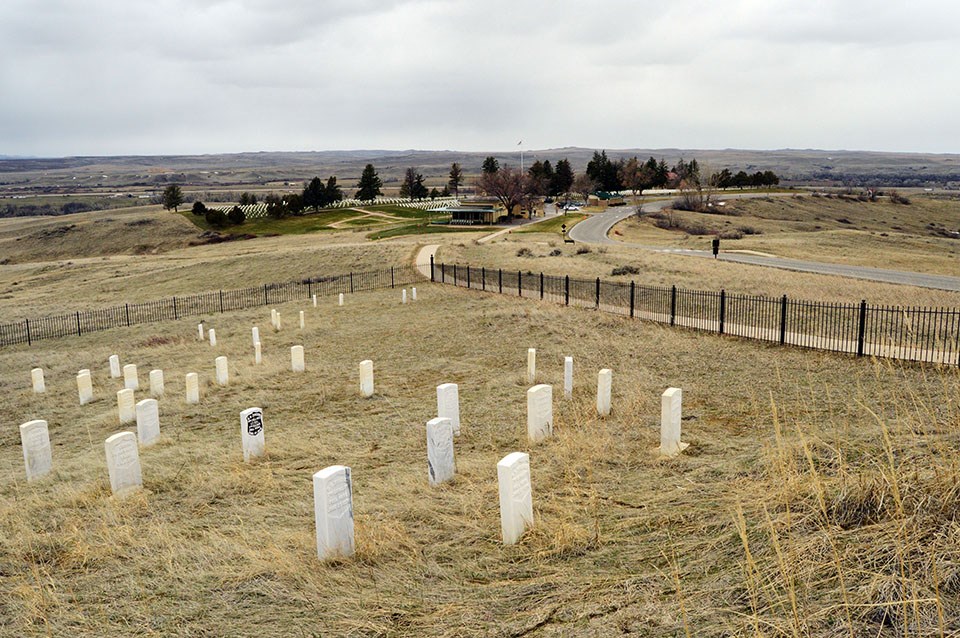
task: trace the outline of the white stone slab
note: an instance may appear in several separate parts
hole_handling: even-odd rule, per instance
[[[574,365],[573,357],[567,356],[564,359],[564,396],[568,399],[572,398],[573,386],[573,363]]]
[[[299,311],[299,327],[302,331],[305,327],[305,318],[304,311]]]
[[[204,331],[204,327],[203,323],[199,323],[197,327],[198,327],[198,336],[200,341],[206,340],[205,339]]]
[[[120,425],[134,422],[136,420],[135,401],[134,390],[126,388],[117,392],[118,412]]]
[[[360,389],[362,397],[371,397],[374,393],[374,377],[373,364],[372,360],[365,360],[360,362],[359,366],[360,382]]]
[[[121,370],[120,361],[118,355],[112,355],[109,357],[110,375],[113,378],[117,378],[121,377]]]
[[[406,304],[407,302],[407,291],[406,289],[402,289],[401,303]]]
[[[135,364],[128,364],[123,366],[123,370],[124,388],[132,390],[139,390],[139,381],[137,367]]]
[[[93,394],[92,379],[89,370],[81,370],[77,376],[77,382],[79,399],[80,405],[84,405],[93,400]]]
[[[161,397],[164,393],[164,378],[163,371],[159,369],[150,370],[149,376],[150,394],[154,397]]]
[[[455,463],[452,422],[449,418],[437,417],[427,422],[426,427],[427,444],[428,478],[430,485],[437,485],[453,479],[455,472]]]
[[[241,437],[244,462],[249,462],[251,458],[264,456],[265,444],[263,426],[263,410],[257,406],[241,411],[240,416]]]
[[[438,417],[451,419],[453,432],[455,436],[459,436],[461,429],[459,402],[458,384],[452,383],[445,383],[437,386],[437,411]]]
[[[339,306],[343,306],[344,304],[344,295],[343,293],[339,293],[338,300],[338,304]]]
[[[317,300],[317,296],[315,293],[313,296],[312,294],[312,299],[313,307],[317,307],[318,303]]]
[[[536,443],[552,435],[553,423],[552,398],[552,386],[545,384],[539,384],[527,390],[528,432],[528,437],[531,442]]]
[[[252,343],[255,344],[260,343],[260,338],[259,331],[258,327],[254,326],[253,328],[252,326]]]
[[[501,520],[502,540],[505,546],[515,544],[520,538],[525,530],[533,525],[533,515],[529,457],[527,453],[513,452],[498,462],[497,467]]]
[[[160,437],[159,407],[156,399],[145,399],[138,402],[136,408],[137,438],[141,446],[148,446],[154,444]]]
[[[34,393],[45,393],[45,386],[44,373],[42,368],[35,368],[31,370],[31,380]]]
[[[291,369],[295,372],[305,372],[305,366],[304,349],[302,345],[291,346]]]
[[[276,309],[271,309],[271,324],[274,329],[277,329],[277,319],[278,313]]]
[[[612,376],[612,371],[609,369],[601,369],[598,374],[597,397],[597,411],[600,416],[608,416],[611,412]]]
[[[49,473],[52,469],[52,449],[50,444],[47,420],[33,420],[20,425],[20,434],[27,479],[29,481],[37,479]]]
[[[209,340],[211,347],[215,347],[217,344],[216,334],[215,329],[211,328],[208,331]]]
[[[323,560],[353,556],[354,551],[354,519],[352,501],[352,487],[351,468],[335,464],[322,470],[313,475],[317,545],[318,557]]]
[[[199,378],[197,373],[188,373],[185,378],[186,396],[186,404],[199,404]]]
[[[417,291],[416,287],[412,287],[411,291],[411,295],[412,301],[416,301],[417,299]]]
[[[662,455],[670,457],[680,454],[689,444],[680,441],[681,431],[682,403],[682,392],[680,388],[669,388],[662,394],[661,403],[661,444],[659,450]]]
[[[259,341],[254,343],[255,364],[259,366],[262,362],[262,351],[261,344]]]
[[[275,325],[274,327],[276,331],[280,331],[282,329],[282,325],[281,316],[279,312],[277,312]]]
[[[529,384],[534,384],[536,379],[536,348],[528,348],[527,359],[527,380]]]
[[[226,356],[220,356],[215,359],[215,367],[216,381],[220,386],[224,386],[228,385],[229,381],[228,361]]]
[[[131,432],[119,432],[106,439],[104,446],[111,486],[114,496],[123,496],[129,492],[142,486],[142,477],[136,436]]]

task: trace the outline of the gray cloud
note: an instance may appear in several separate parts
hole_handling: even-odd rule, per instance
[[[115,0],[5,0],[0,9],[0,154],[54,155],[358,148],[447,148],[489,150],[512,148],[520,138],[528,148],[576,145],[600,147],[806,147],[957,152],[959,96],[953,87],[958,69],[960,6],[940,0],[919,0],[905,6],[853,0],[738,0],[726,3],[691,0],[672,2],[609,0],[603,3],[490,0],[486,2],[425,0],[171,0],[146,3]]]

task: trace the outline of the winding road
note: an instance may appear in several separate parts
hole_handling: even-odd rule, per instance
[[[797,271],[840,276],[888,283],[954,291],[960,291],[960,277],[883,269],[860,266],[809,261],[752,254],[726,253],[721,251],[718,260]],[[603,213],[593,215],[573,227],[567,235],[579,243],[617,245],[632,247],[656,252],[704,258],[713,258],[711,251],[663,247],[611,240],[608,235],[614,225],[634,214],[635,207],[613,208]],[[651,212],[660,210],[671,204],[669,200],[644,203],[644,211]],[[777,196],[768,194],[746,194],[730,196],[729,198]]]

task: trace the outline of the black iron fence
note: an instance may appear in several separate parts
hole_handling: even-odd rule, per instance
[[[870,305],[865,300],[858,303],[834,303],[730,293],[694,290],[590,279],[453,264],[435,264],[424,267],[432,281],[496,293],[546,300],[567,305],[595,308],[604,311],[678,326],[801,347],[864,355],[955,365],[960,365],[960,309]]]
[[[311,299],[313,295],[324,296],[401,286],[421,280],[422,276],[415,269],[406,267],[391,268],[340,275],[308,278],[299,281],[269,284],[239,289],[214,291],[138,303],[130,303],[107,308],[80,311],[31,319],[0,325],[0,346],[26,343],[31,344],[38,340],[70,336],[80,336],[86,333],[125,326],[218,313],[303,299]]]

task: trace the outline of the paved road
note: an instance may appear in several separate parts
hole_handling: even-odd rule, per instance
[[[848,277],[902,285],[907,285],[953,291],[960,291],[960,277],[883,269],[859,266],[827,263],[749,254],[725,253],[721,250],[719,260],[797,271]],[[609,238],[608,233],[615,224],[635,213],[635,207],[613,208],[601,214],[594,215],[573,227],[568,235],[578,243],[623,245],[658,252],[705,258],[713,258],[710,251],[683,249],[616,241]],[[643,209],[648,212],[659,210],[669,205],[671,201],[659,201],[644,204]],[[769,194],[743,194],[727,198],[743,197],[772,196]]]

